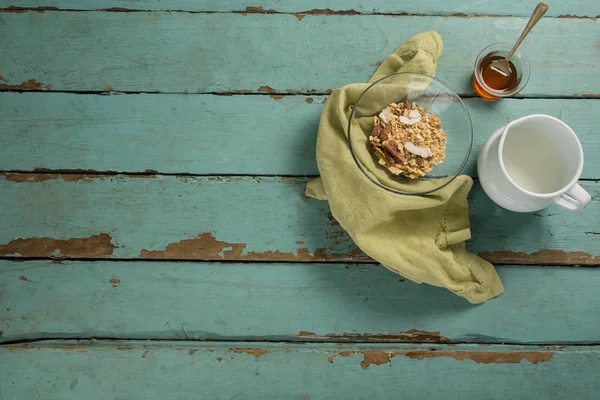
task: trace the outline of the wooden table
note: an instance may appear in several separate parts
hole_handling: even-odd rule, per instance
[[[556,1],[522,47],[532,63],[532,78],[520,97],[490,104],[474,97],[469,81],[473,61],[480,49],[491,42],[516,39],[536,2],[473,1],[361,2],[354,0],[261,1],[250,5],[243,1],[177,0],[0,0],[0,343],[0,399],[349,399],[354,398],[597,399],[600,388],[600,272],[595,269],[600,263],[600,25],[597,0]],[[377,265],[360,252],[330,214],[326,203],[305,198],[305,183],[318,173],[314,156],[318,118],[329,91],[347,83],[366,81],[382,60],[412,34],[433,29],[442,33],[445,49],[436,75],[462,94],[471,113],[475,131],[474,151],[466,172],[476,177],[475,160],[485,138],[508,121],[530,113],[547,113],[563,119],[578,133],[587,156],[581,184],[593,195],[593,202],[580,214],[553,207],[535,214],[515,214],[496,207],[476,184],[471,193],[472,251],[496,264],[507,291],[498,298],[477,307],[443,289],[409,282]]]

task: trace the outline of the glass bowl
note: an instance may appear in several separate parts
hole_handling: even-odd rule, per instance
[[[439,80],[427,75],[415,73],[399,73],[384,77],[372,84],[360,95],[351,112],[348,123],[348,140],[352,154],[357,166],[368,179],[381,188],[400,195],[424,195],[429,194],[446,186],[460,174],[469,159],[473,140],[472,122],[468,110],[457,94],[448,86]],[[438,115],[443,129],[447,136],[446,152],[444,162],[433,166],[433,170],[423,177],[412,179],[399,175],[393,175],[383,166],[379,165],[374,149],[369,140],[374,124],[373,117],[377,115],[391,103],[402,103],[408,100],[420,106],[429,108],[429,113]]]

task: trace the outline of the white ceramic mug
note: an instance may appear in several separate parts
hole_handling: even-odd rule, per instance
[[[574,211],[581,210],[591,201],[591,197],[577,182],[582,172],[584,159],[582,147],[576,135],[564,122],[551,116],[539,114],[526,116],[511,122],[494,133],[482,147],[478,161],[478,173],[481,184],[486,194],[498,205],[509,210],[519,212],[531,212],[541,210],[554,203]]]

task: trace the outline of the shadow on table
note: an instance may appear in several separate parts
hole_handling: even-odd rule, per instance
[[[473,307],[464,299],[455,295],[446,289],[424,284],[417,284],[377,264],[321,264],[314,267],[311,272],[315,279],[318,279],[329,288],[328,293],[332,302],[341,302],[346,305],[340,308],[361,314],[370,313],[379,317],[390,317],[406,319],[414,318],[417,325],[428,317],[446,315]]]

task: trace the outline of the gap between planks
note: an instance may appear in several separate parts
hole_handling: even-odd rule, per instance
[[[298,96],[329,96],[333,90],[321,91],[314,90],[306,91],[298,91],[290,90],[286,92],[270,91],[254,91],[250,89],[232,91],[217,92],[213,91],[199,92],[177,92],[155,91],[126,91],[116,90],[109,88],[102,90],[55,90],[43,84],[38,88],[33,88],[25,82],[19,85],[4,85],[0,84],[0,93],[59,93],[85,95],[99,95],[104,96],[149,94],[158,95],[203,95],[226,96],[270,96],[275,100],[279,100],[285,97]],[[532,99],[565,100],[589,100],[600,99],[600,94],[586,93],[578,95],[568,95],[560,96],[554,95],[548,96],[540,95],[528,96],[519,95],[509,98],[517,100]],[[462,99],[478,98],[481,97],[474,93],[463,93],[458,95]]]
[[[325,335],[322,340],[283,339],[279,340],[275,339],[232,337],[218,339],[188,338],[146,338],[126,337],[122,338],[93,336],[83,337],[79,336],[73,337],[44,337],[25,339],[17,339],[0,343],[0,347],[33,345],[37,343],[52,341],[57,342],[82,342],[82,344],[104,343],[109,344],[121,344],[125,342],[143,344],[155,342],[160,343],[170,342],[193,345],[204,344],[208,347],[212,345],[225,345],[229,343],[264,344],[301,345],[319,345],[323,344],[346,345],[405,345],[409,344],[414,345],[447,346],[451,347],[456,345],[505,346],[515,346],[544,349],[555,349],[569,347],[581,347],[600,346],[600,342],[570,343],[526,343],[503,341],[490,341],[486,342],[466,341],[435,340],[425,341],[395,340],[352,340],[351,337],[346,341],[342,335],[337,335],[329,339]]]
[[[308,16],[370,16],[409,17],[413,16],[426,17],[439,17],[478,18],[526,18],[525,16],[506,14],[476,14],[454,13],[416,13],[412,12],[384,13],[374,11],[370,12],[361,12],[353,9],[345,10],[333,10],[328,8],[320,9],[314,9],[297,12],[285,12],[272,9],[265,9],[261,6],[248,6],[243,10],[221,11],[200,11],[177,9],[158,10],[144,9],[132,9],[119,7],[92,9],[60,8],[51,6],[41,7],[25,7],[11,6],[6,8],[0,8],[0,12],[9,13],[14,13],[35,12],[42,13],[48,11],[71,12],[101,12],[134,13],[140,12],[151,13],[157,13],[158,12],[200,14],[238,14],[245,15],[252,14],[275,15],[294,15],[299,21]],[[546,18],[571,19],[586,19],[596,21],[600,16],[584,16],[568,14],[556,16],[549,16]]]
[[[18,263],[22,263],[30,261],[52,261],[53,264],[60,265],[64,262],[121,262],[162,263],[166,262],[179,263],[216,264],[295,264],[312,265],[320,267],[324,265],[342,264],[366,266],[376,268],[382,267],[379,263],[371,259],[326,260],[322,259],[312,260],[303,260],[291,259],[287,260],[279,259],[268,260],[262,259],[249,260],[233,259],[222,259],[218,260],[208,259],[188,259],[156,258],[96,258],[60,256],[36,257],[10,256],[0,256],[0,261],[8,261]],[[548,267],[573,268],[579,269],[598,268],[600,264],[593,263],[589,264],[542,263],[530,264],[521,264],[517,263],[513,260],[502,262],[492,260],[495,267],[537,267],[541,268]],[[592,232],[588,233],[592,235],[600,235],[600,233]]]
[[[318,177],[320,175],[304,174],[293,175],[289,174],[284,175],[274,174],[201,174],[180,172],[172,173],[161,172],[156,170],[134,171],[119,171],[109,170],[103,171],[99,170],[69,169],[55,169],[35,168],[32,170],[0,170],[0,176],[13,174],[34,175],[71,175],[75,176],[79,175],[83,178],[100,178],[118,176],[120,175],[135,178],[136,176],[147,177],[161,176],[178,178],[179,177],[215,178],[217,180],[220,178],[240,178],[244,179],[261,178],[279,178],[283,180],[288,179],[310,179]],[[582,178],[578,181],[585,182],[600,182],[600,178]],[[474,181],[479,181],[478,177],[472,177]],[[53,177],[42,180],[50,180],[55,178]]]

